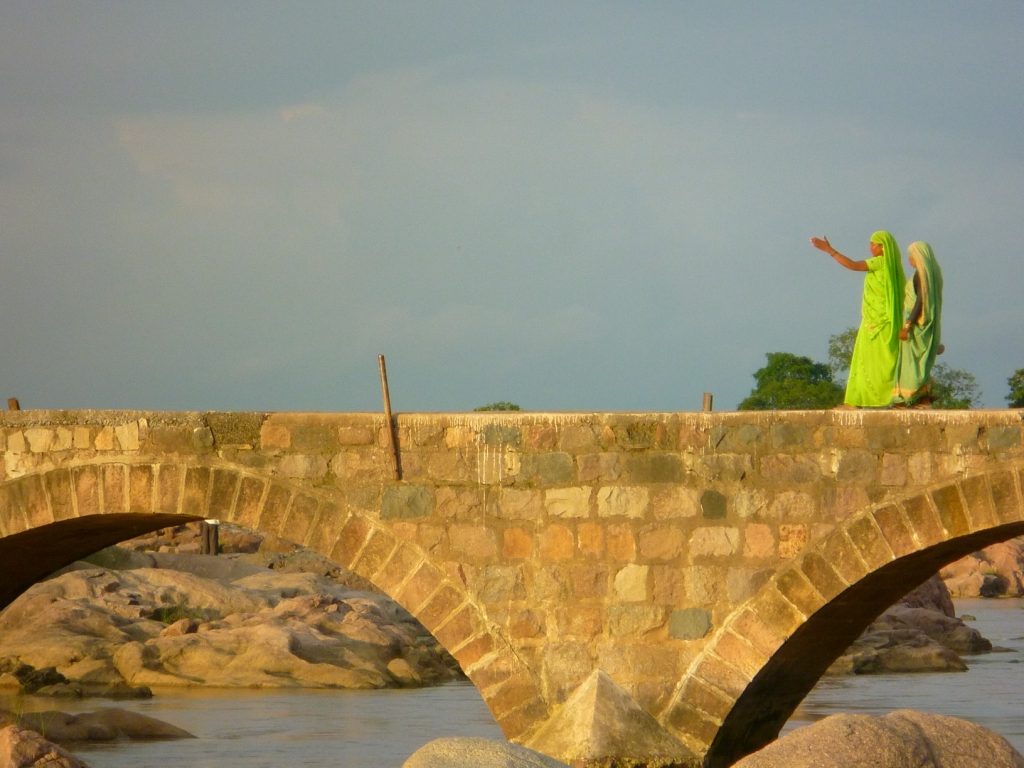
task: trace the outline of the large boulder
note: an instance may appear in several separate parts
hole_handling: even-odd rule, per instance
[[[992,644],[976,630],[957,618],[948,590],[938,576],[934,576],[884,612],[844,652],[829,669],[829,674],[865,674],[940,671],[964,671],[968,668],[960,655],[983,653],[992,650]]]
[[[433,740],[416,751],[403,763],[402,768],[569,768],[565,764],[528,748],[507,742],[480,738],[452,737]]]
[[[53,695],[91,695],[99,691],[146,691],[148,686],[292,687],[371,688],[425,685],[460,678],[458,665],[409,614],[383,595],[352,590],[325,576],[299,571],[280,572],[238,562],[228,557],[134,553],[121,559],[131,563],[131,569],[75,568],[32,587],[0,615],[0,646],[8,660],[0,660],[0,686],[19,682]],[[46,671],[46,677],[28,670]]]
[[[0,728],[0,766],[7,768],[88,768],[87,764],[81,761],[60,747],[47,740],[37,733],[16,725],[8,725]]]
[[[58,744],[88,741],[111,741],[120,739],[137,740],[156,740],[194,738],[191,733],[158,719],[120,708],[104,708],[96,711],[74,714],[56,711],[26,713],[17,718],[19,726],[46,734],[47,738]]]
[[[939,572],[953,597],[997,597],[1004,596],[1015,597],[1024,596],[1024,538],[1017,538],[992,545],[943,567]]]
[[[1024,758],[1002,737],[990,730],[961,719],[909,710],[898,710],[879,717],[847,714],[834,715],[794,731],[734,764],[733,768],[899,768],[1019,768],[1024,768]]]

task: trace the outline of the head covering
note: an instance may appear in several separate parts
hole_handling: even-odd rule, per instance
[[[881,230],[873,233],[870,240],[882,247],[882,254],[883,266],[881,271],[884,275],[883,280],[886,287],[885,308],[885,317],[891,324],[890,328],[891,340],[894,351],[898,342],[899,329],[902,319],[902,307],[905,279],[901,262],[901,256],[899,247],[893,235],[887,231]]]
[[[921,326],[937,322],[941,315],[942,289],[942,273],[931,247],[927,242],[915,241],[908,248],[908,257],[917,274],[920,287],[921,312],[916,323]]]

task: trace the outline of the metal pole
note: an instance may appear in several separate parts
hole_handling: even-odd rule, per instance
[[[393,475],[395,480],[401,480],[400,461],[394,423],[392,415],[390,398],[386,368],[385,358],[382,354],[378,356],[384,411],[386,421],[388,442],[392,457],[393,465]]]

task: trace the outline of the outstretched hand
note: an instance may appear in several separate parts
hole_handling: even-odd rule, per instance
[[[810,240],[812,246],[824,252],[831,254],[833,249],[827,237],[820,238],[816,237],[811,237]]]

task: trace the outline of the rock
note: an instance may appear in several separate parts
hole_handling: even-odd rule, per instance
[[[898,710],[879,717],[846,714],[834,715],[794,731],[734,764],[733,768],[903,768],[977,768],[980,764],[990,768],[1024,768],[1024,758],[1003,738],[990,730],[961,719],[907,710]]]
[[[14,725],[8,725],[0,729],[0,766],[7,768],[88,768],[87,764],[79,760],[65,750],[45,739],[36,732]]]
[[[59,744],[84,741],[109,741],[119,739],[148,740],[194,738],[189,732],[160,720],[119,708],[105,708],[96,711],[76,714],[53,711],[22,714],[18,719],[19,725],[47,735],[50,739]]]
[[[569,763],[601,764],[620,755],[629,755],[640,763],[652,767],[681,764],[696,761],[695,755],[670,734],[625,691],[601,670],[596,670],[573,693],[558,710],[527,742],[527,746],[545,754],[553,755]]]
[[[995,597],[1006,596],[1015,597],[1024,596],[1024,538],[1016,538],[989,546],[942,568],[939,574],[954,597]]]
[[[159,565],[181,565],[189,572],[145,565],[120,572],[99,568],[69,570],[33,587],[0,615],[0,645],[9,657],[0,663],[0,675],[23,676],[49,666],[57,677],[33,680],[32,686],[55,695],[93,695],[106,689],[122,692],[160,685],[209,685],[225,687],[302,687],[373,688],[432,684],[460,678],[458,666],[427,631],[399,606],[381,595],[354,591],[323,576],[301,571],[278,572],[224,557],[156,554],[146,555]]]
[[[935,671],[964,671],[968,667],[959,654],[973,654],[991,651],[993,646],[979,631],[956,618],[951,598],[942,580],[934,576],[886,611],[867,628],[862,635],[830,666],[829,674],[867,674]]]
[[[506,742],[480,738],[459,737],[461,738],[442,738],[431,741],[412,754],[403,764],[401,768],[568,768],[565,764],[525,747]]]

